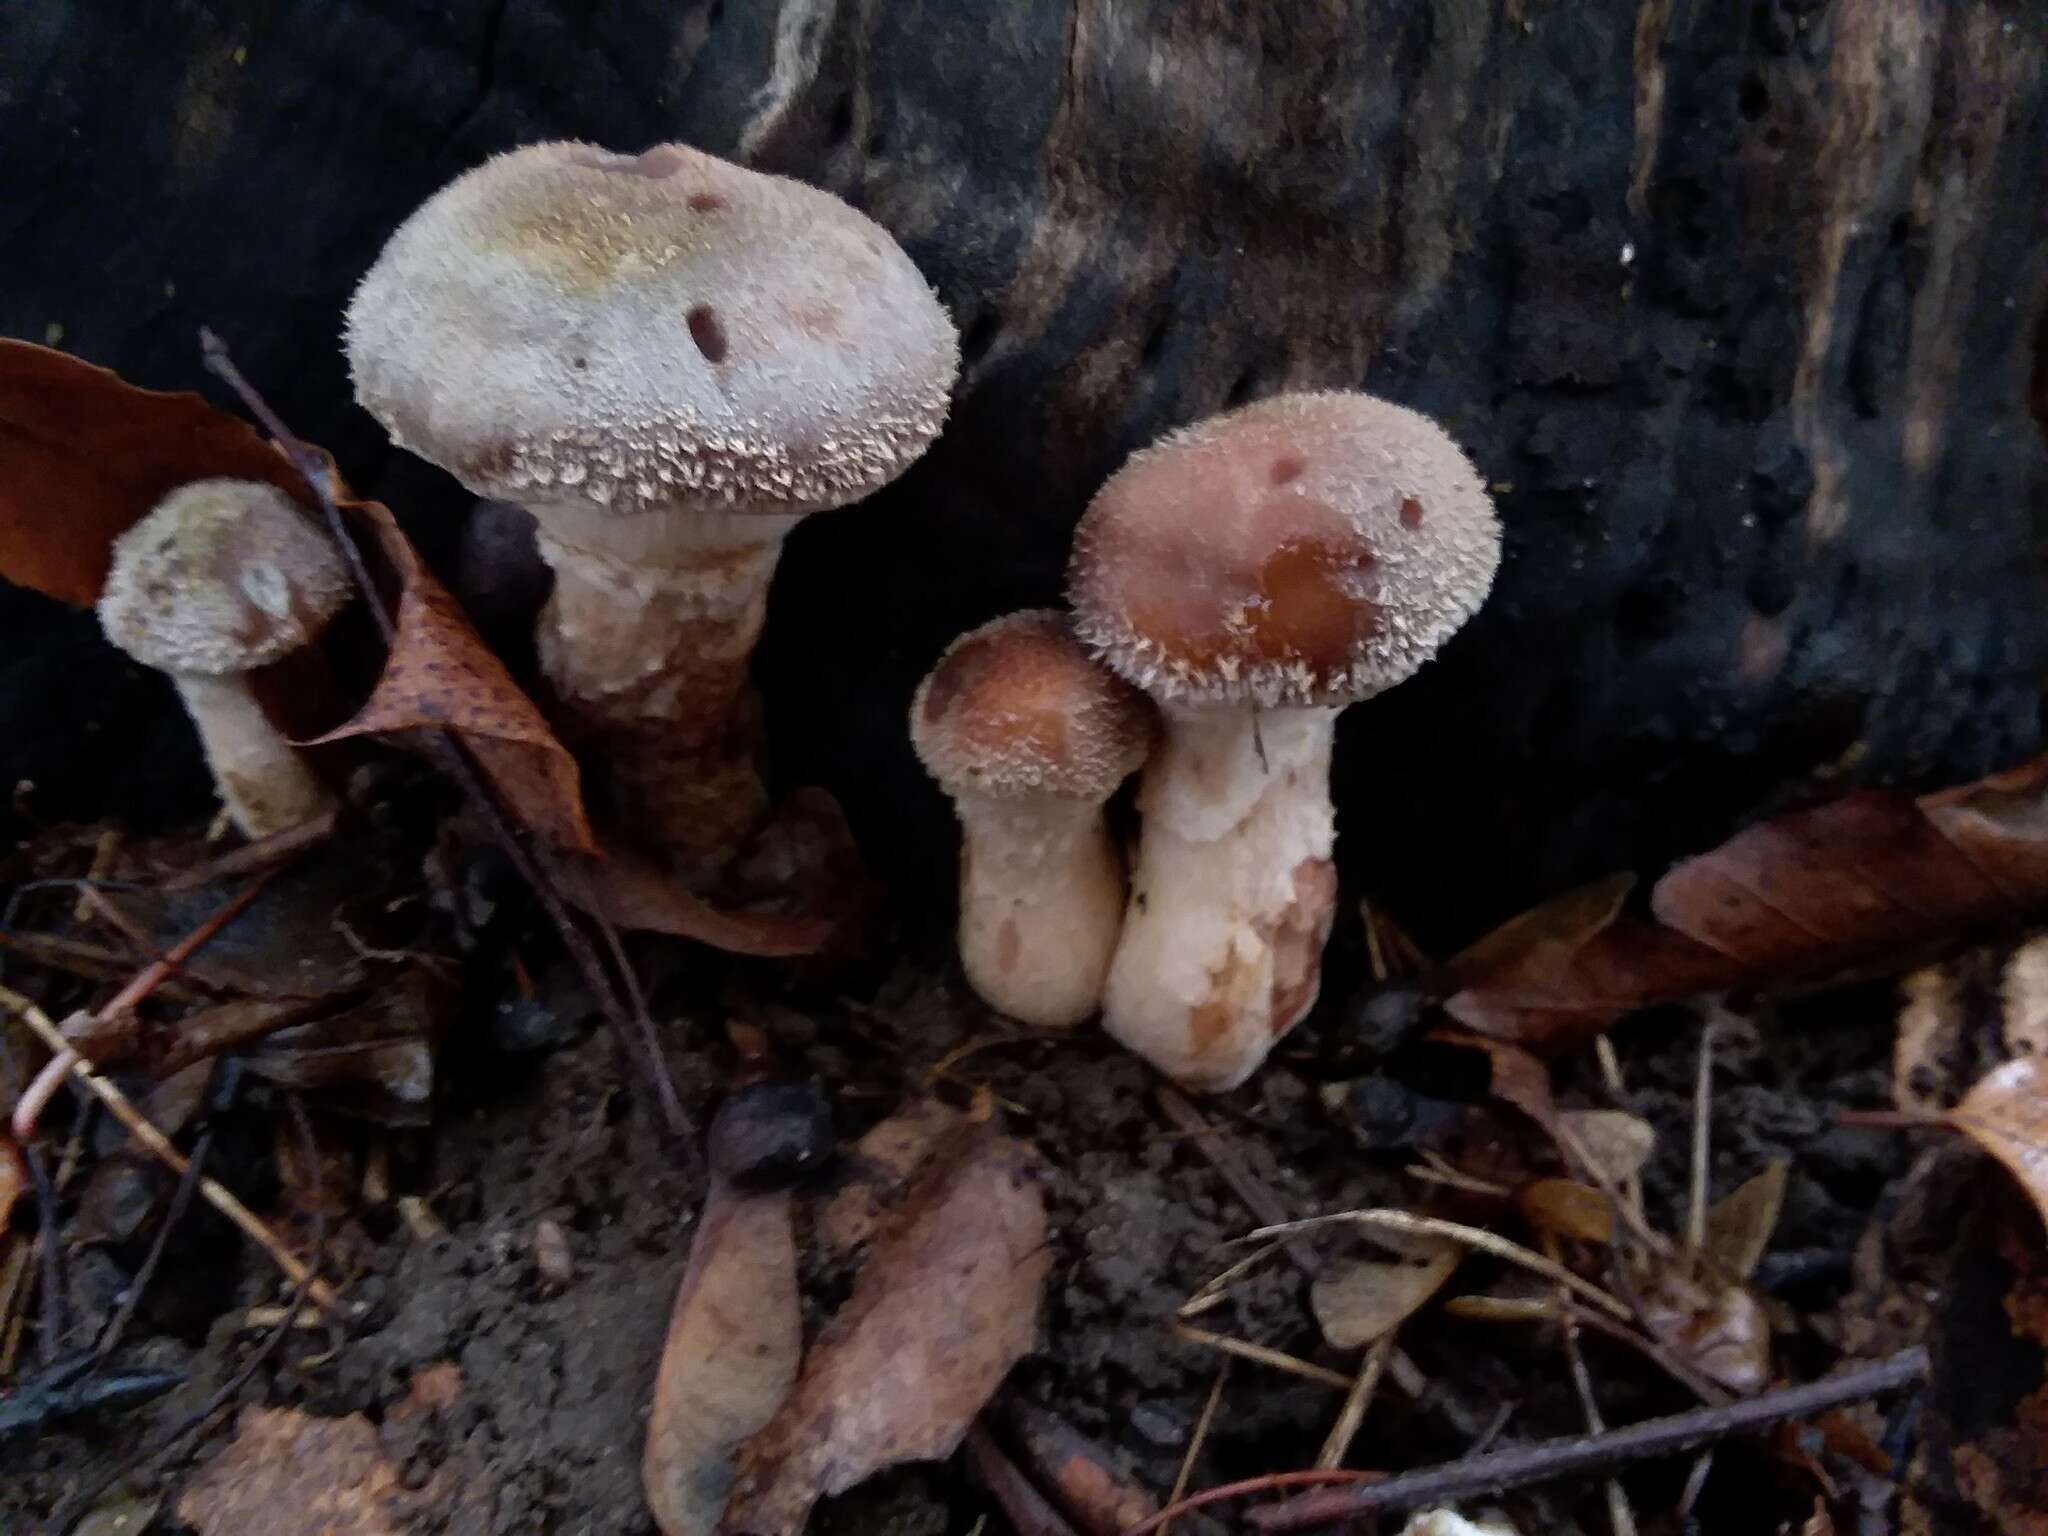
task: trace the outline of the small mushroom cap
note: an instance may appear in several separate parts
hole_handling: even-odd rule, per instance
[[[1500,556],[1500,526],[1480,477],[1454,441],[1427,416],[1360,392],[1276,396],[1190,426],[1135,454],[1098,492],[1077,529],[1068,577],[1077,633],[1108,666],[1165,702],[1187,705],[1340,705],[1378,692],[1412,675],[1477,609],[1489,590]]]
[[[311,640],[353,594],[352,577],[330,538],[282,490],[265,483],[223,478],[194,482],[171,492],[115,542],[110,570],[97,608],[107,638],[138,660],[163,672],[215,675],[243,672],[271,663]]]
[[[942,426],[958,364],[957,332],[926,281],[884,229],[829,193],[668,143],[631,157],[575,141],[529,145],[486,161],[434,195],[398,229],[352,298],[346,344],[358,398],[403,446],[447,468],[477,495],[527,504],[575,500],[617,513],[704,510],[809,513],[857,500],[895,477],[921,454]]]
[[[916,692],[911,711],[911,739],[924,766],[948,793],[1013,798],[1038,795],[1092,802],[1104,801],[1147,758],[1158,726],[1153,708],[1143,695],[1093,661],[1074,635],[1068,616],[1053,610],[1030,610],[1002,617],[965,634],[950,646]]]

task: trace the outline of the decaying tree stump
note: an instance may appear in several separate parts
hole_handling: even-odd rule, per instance
[[[1436,667],[1347,718],[1338,761],[1343,852],[1364,886],[1448,937],[1566,881],[1702,845],[1755,809],[1854,778],[1921,784],[1971,775],[2037,749],[2037,686],[2048,646],[2038,529],[2048,468],[2029,406],[2048,283],[2048,14],[2037,0],[880,0],[466,0],[417,10],[344,0],[154,7],[16,0],[0,65],[0,228],[9,255],[0,330],[59,343],[160,387],[198,383],[193,327],[211,322],[300,426],[421,523],[451,529],[462,500],[429,472],[388,453],[349,401],[335,338],[343,298],[395,223],[436,185],[496,148],[566,134],[631,148],[671,136],[828,186],[894,229],[959,319],[969,359],[948,437],[897,489],[795,536],[773,601],[761,670],[784,778],[833,787],[881,862],[929,879],[951,859],[944,806],[915,767],[900,720],[913,684],[948,637],[998,611],[1055,597],[1071,528],[1093,486],[1129,451],[1170,425],[1282,386],[1362,385],[1439,414],[1498,487],[1509,552],[1493,601]],[[93,644],[87,625],[10,593],[0,773],[37,779],[41,814],[99,810],[158,771],[140,741],[181,738],[172,708]]]

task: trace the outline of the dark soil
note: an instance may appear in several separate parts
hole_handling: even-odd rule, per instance
[[[328,1255],[366,1315],[348,1334],[303,1330],[238,1393],[242,1403],[294,1404],[318,1415],[367,1414],[417,1504],[415,1530],[458,1533],[647,1532],[636,1467],[650,1380],[702,1185],[661,1140],[606,1035],[566,981],[544,971],[534,998],[521,999],[500,969],[496,1001],[472,1007],[444,1043],[431,1128],[377,1131],[321,1113],[332,1164]],[[843,1144],[926,1087],[962,1102],[983,1087],[1045,1155],[1057,1259],[1037,1350],[1008,1385],[1114,1447],[1128,1475],[1157,1495],[1171,1487],[1222,1357],[1170,1332],[1177,1306],[1244,1250],[1231,1242],[1258,1224],[1197,1142],[1163,1112],[1150,1073],[1091,1029],[1062,1037],[1023,1034],[974,1002],[936,944],[915,943],[879,980],[713,958],[676,941],[641,946],[671,1069],[692,1112],[707,1114],[732,1068],[731,1025],[764,1033],[780,1070],[818,1082],[832,1099]],[[1724,1023],[1717,1052],[1712,1185],[1721,1194],[1780,1156],[1793,1167],[1783,1218],[1759,1282],[1784,1303],[1780,1368],[1802,1379],[1837,1361],[1853,1250],[1903,1172],[1910,1147],[1899,1134],[1837,1127],[1835,1110],[1888,1103],[1892,994],[1880,986]],[[1410,1094],[1425,1139],[1470,1166],[1539,1158],[1541,1141],[1512,1111],[1413,1096],[1430,1051],[1362,1059],[1357,1042],[1386,1024],[1332,1000],[1248,1088],[1201,1106],[1231,1152],[1292,1216],[1383,1204],[1454,1209],[1402,1171],[1413,1150],[1365,1147],[1353,1112],[1326,1107],[1321,1082],[1385,1068],[1380,1098]],[[241,1312],[282,1294],[268,1261],[194,1217],[121,1359],[189,1371],[187,1383],[153,1405],[0,1446],[0,1504],[8,1530],[24,1529],[204,1403],[259,1342]],[[1500,1408],[1509,1440],[1582,1427],[1555,1337],[1543,1326],[1464,1323],[1428,1311],[1405,1327],[1402,1343],[1434,1381],[1436,1401],[1420,1408],[1390,1389],[1374,1405],[1352,1463],[1401,1467],[1456,1458]],[[1629,1093],[1611,1101],[1589,1059],[1562,1064],[1564,1099],[1632,1109],[1659,1128],[1647,1210],[1669,1232],[1682,1220],[1698,1019],[1670,1011],[1616,1034]],[[1232,1365],[1194,1486],[1311,1464],[1339,1404],[1331,1387],[1239,1361]],[[822,1533],[968,1531],[991,1507],[956,1464],[901,1469],[823,1507],[813,1526]],[[1281,1256],[1257,1269],[1199,1324],[1346,1371],[1356,1361],[1323,1346],[1308,1308],[1302,1266]],[[1728,1448],[1701,1508],[1705,1530],[1755,1530],[1810,1509],[1811,1492],[1753,1451]],[[278,1191],[266,1088],[235,1113],[216,1168],[303,1241],[311,1223],[303,1174]],[[140,1241],[86,1243],[68,1205],[73,1332],[88,1340],[128,1281]],[[1683,1392],[1639,1358],[1589,1340],[1589,1360],[1607,1414],[1616,1421],[1691,1405]],[[1526,1533],[1606,1529],[1598,1486],[1586,1483],[1506,1502]],[[1673,1507],[1686,1466],[1648,1466],[1630,1479],[1648,1529]],[[843,1265],[806,1259],[814,1325],[845,1292]],[[228,1416],[148,1479],[174,1489],[233,1423]],[[373,1137],[389,1152],[389,1195],[365,1201],[360,1157]],[[446,1383],[445,1363],[461,1373],[452,1403],[416,1412],[407,1396]],[[570,1274],[544,1273],[545,1223],[566,1237]],[[1452,1289],[1483,1289],[1490,1267],[1470,1260]],[[1349,1240],[1331,1235],[1304,1252],[1336,1255]],[[1514,1229],[1498,1207],[1471,1215]]]

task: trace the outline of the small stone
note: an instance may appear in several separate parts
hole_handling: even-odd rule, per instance
[[[536,1268],[542,1282],[554,1288],[566,1287],[573,1277],[573,1260],[566,1234],[557,1222],[544,1218],[536,1223],[533,1234],[533,1251]]]
[[[1191,1428],[1189,1416],[1183,1409],[1171,1403],[1153,1400],[1137,1403],[1129,1414],[1129,1426],[1145,1443],[1162,1450],[1178,1449],[1185,1444]]]

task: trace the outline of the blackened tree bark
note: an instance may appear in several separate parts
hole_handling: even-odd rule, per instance
[[[292,417],[425,528],[453,529],[461,502],[437,476],[388,452],[349,401],[335,336],[344,295],[403,214],[461,167],[520,140],[572,134],[631,149],[670,136],[830,187],[893,229],[957,314],[968,358],[951,430],[929,459],[882,499],[805,526],[785,559],[761,664],[784,778],[834,787],[882,862],[934,882],[951,855],[944,808],[911,761],[900,719],[914,681],[949,637],[998,611],[1056,597],[1070,529],[1092,488],[1129,451],[1170,425],[1281,387],[1360,384],[1440,415],[1498,487],[1509,551],[1493,601],[1436,667],[1347,717],[1338,763],[1343,853],[1364,885],[1445,938],[1572,879],[1703,845],[1747,814],[1854,779],[1923,784],[1973,774],[2035,751],[2047,631],[2039,541],[2048,468],[2028,406],[2048,275],[2048,16],[2039,0],[708,0],[211,3],[15,0],[0,54],[1,330],[60,343],[156,386],[197,384],[193,327],[213,323]],[[165,697],[97,648],[87,624],[10,593],[0,774],[34,778],[45,815],[161,787],[139,740],[182,739]]]

